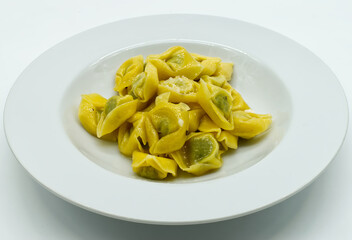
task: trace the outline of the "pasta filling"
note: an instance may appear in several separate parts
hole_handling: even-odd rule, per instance
[[[104,110],[104,112],[107,116],[113,109],[115,109],[117,105],[117,99],[118,97],[117,96],[109,98],[107,102],[106,103]]]
[[[213,150],[213,144],[208,138],[204,137],[195,137],[188,140],[185,144],[185,152],[187,161],[187,165],[190,166],[202,160],[208,156],[210,155]]]
[[[129,93],[133,96],[134,99],[141,99],[143,97],[142,94],[142,89],[145,82],[146,75],[145,72],[143,72],[136,76],[132,83],[132,87]]]
[[[222,111],[226,119],[229,119],[230,115],[230,112],[231,108],[230,103],[228,98],[229,97],[224,94],[219,93],[212,99],[213,103]]]
[[[159,179],[159,176],[158,171],[154,168],[150,166],[146,166],[148,167],[142,167],[139,173],[140,176],[143,177],[151,179]]]

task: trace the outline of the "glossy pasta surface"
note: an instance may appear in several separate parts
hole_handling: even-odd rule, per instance
[[[253,112],[239,92],[234,89],[230,84],[235,66],[234,63],[228,63],[215,56],[205,56],[189,52],[181,46],[177,46],[167,49],[164,53],[149,55],[145,59],[140,55],[128,59],[117,69],[114,88],[116,95],[107,99],[95,93],[83,95],[79,106],[78,117],[84,129],[92,135],[104,140],[117,141],[118,148],[121,153],[132,158],[132,170],[141,177],[157,180],[176,177],[178,171],[183,171],[196,176],[206,174],[221,167],[223,161],[221,155],[230,149],[238,149],[238,138],[249,139],[265,132],[269,129],[272,122],[271,114],[257,114]]]

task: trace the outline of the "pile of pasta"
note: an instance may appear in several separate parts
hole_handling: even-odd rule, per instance
[[[124,62],[117,71],[115,80],[116,84],[114,89],[118,94],[107,99],[95,93],[83,95],[79,108],[79,119],[84,128],[91,134],[99,138],[112,141],[117,141],[120,152],[132,158],[132,167],[134,172],[143,177],[151,179],[163,179],[168,176],[176,176],[178,169],[196,175],[201,175],[222,166],[222,154],[229,149],[236,149],[238,145],[238,138],[250,139],[262,133],[268,129],[272,121],[271,114],[257,114],[252,111],[239,93],[229,83],[232,77],[233,69],[233,63],[222,62],[220,58],[204,56],[187,52],[185,48],[176,45],[161,54],[150,55],[144,60],[142,55],[133,57]]]

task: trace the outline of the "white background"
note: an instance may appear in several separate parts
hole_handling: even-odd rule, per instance
[[[293,197],[273,207],[251,215],[218,223],[190,226],[161,226],[130,223],[101,216],[76,207],[56,197],[34,182],[16,160],[8,147],[2,127],[0,133],[0,239],[85,239],[232,239],[310,239],[352,239],[352,166],[351,129],[347,134],[345,142],[337,156],[324,173],[311,185]],[[126,18],[154,14],[177,13],[192,13],[216,15],[234,18],[263,26],[286,35],[308,48],[322,59],[336,74],[345,90],[349,103],[352,99],[352,1],[334,0],[294,0],[290,1],[260,0],[236,1],[208,0],[198,1],[183,0],[173,1],[111,1],[73,0],[47,1],[34,0],[28,1],[10,1],[0,0],[0,126],[3,121],[3,110],[7,94],[22,70],[44,51],[61,41],[84,30],[106,23]],[[24,103],[22,107],[31,107]]]

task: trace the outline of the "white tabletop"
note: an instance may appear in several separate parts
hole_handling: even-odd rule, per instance
[[[189,226],[160,226],[131,223],[105,217],[83,210],[60,199],[47,191],[34,181],[15,159],[7,144],[3,129],[0,129],[0,239],[133,239],[295,239],[352,239],[352,160],[352,148],[347,148],[351,144],[352,130],[348,131],[344,145],[330,166],[315,182],[299,193],[282,203],[252,215],[217,223]],[[345,90],[349,103],[352,99],[352,73],[351,68],[352,44],[352,2],[347,0],[323,1],[292,0],[288,1],[267,0],[229,1],[222,0],[212,1],[205,0],[201,1],[179,0],[172,3],[168,1],[126,1],[108,0],[104,1],[80,0],[42,1],[38,0],[24,1],[0,1],[0,126],[3,121],[3,110],[7,94],[18,76],[28,64],[44,51],[59,42],[81,31],[106,23],[136,16],[167,13],[192,13],[216,15],[234,18],[257,24],[281,33],[307,47],[322,59],[336,74]]]

